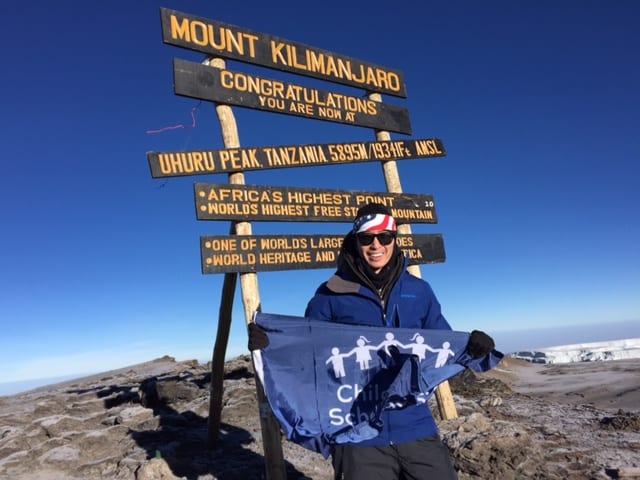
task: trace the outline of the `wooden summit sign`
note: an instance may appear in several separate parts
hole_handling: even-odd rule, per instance
[[[379,66],[325,50],[286,40],[269,34],[261,33],[232,25],[164,8],[160,9],[164,43],[204,53],[209,56],[225,58],[351,86],[369,91],[406,98],[406,88],[403,74],[398,70]]]
[[[324,91],[290,83],[259,77],[245,73],[212,67],[179,59],[174,59],[174,92],[178,95],[225,104],[273,112],[371,128],[411,135],[412,132],[408,110],[402,107],[375,101],[365,97],[348,96],[341,93]]]
[[[446,151],[441,139],[428,139],[335,143],[325,144],[272,146],[210,150],[163,152],[148,152],[147,157],[152,177],[156,178],[226,173],[295,167],[333,165],[338,164],[437,157],[446,156]]]
[[[225,273],[216,341],[212,363],[212,380],[208,445],[217,445],[222,405],[224,362],[230,329],[236,280],[240,279],[246,320],[248,324],[261,305],[256,276],[257,271],[335,268],[344,235],[253,235],[250,221],[351,221],[359,204],[370,200],[352,197],[360,192],[349,192],[287,188],[246,186],[243,171],[311,164],[340,163],[379,160],[383,168],[387,189],[394,193],[383,194],[396,217],[405,213],[397,241],[412,265],[445,261],[444,243],[441,234],[413,235],[409,223],[437,223],[432,196],[403,195],[395,160],[407,158],[409,154],[398,142],[391,142],[389,131],[410,135],[412,131],[407,109],[381,102],[383,93],[406,99],[406,86],[401,72],[313,47],[196,16],[160,8],[164,43],[205,53],[207,65],[174,59],[174,92],[178,95],[214,102],[221,128],[225,149],[200,152],[172,152],[147,155],[153,178],[229,171],[229,183],[224,185],[195,184],[197,214],[199,219],[214,220],[226,218],[233,220],[231,235],[200,237],[202,273]],[[231,105],[375,129],[376,142],[350,144],[350,151],[336,161],[331,152],[332,144],[314,151],[315,163],[295,162],[310,152],[294,147],[241,149]],[[271,411],[260,383],[256,382],[267,480],[284,480],[286,476],[280,427]],[[228,70],[224,59],[230,59],[357,88],[360,96],[350,96]],[[442,419],[457,417],[449,388],[445,381],[435,391]],[[374,152],[383,145],[396,150],[388,159]],[[440,156],[445,150],[432,143],[429,156]],[[294,151],[286,157],[280,148],[290,148]],[[420,278],[419,270],[413,267],[411,272]]]
[[[334,190],[229,184],[194,183],[197,220],[278,221],[321,222],[352,222],[356,215],[359,207],[366,203],[375,202],[387,205],[398,223],[423,223],[436,224],[437,220],[433,196],[384,192],[380,193]]]
[[[219,236],[204,236],[200,238],[201,246],[202,274],[238,272],[242,273],[251,272],[334,268],[344,235],[313,235],[291,235]],[[409,260],[409,265],[445,262],[444,240],[440,234],[420,234],[404,235],[400,234],[396,240]]]

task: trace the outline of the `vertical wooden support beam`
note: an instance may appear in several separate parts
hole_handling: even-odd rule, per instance
[[[221,420],[221,413],[223,401],[223,396],[224,366],[227,347],[231,324],[234,296],[238,274],[235,272],[224,274],[221,303],[219,313],[217,333],[212,359],[211,369],[210,396],[208,424],[208,446],[211,448],[217,447],[218,443]],[[235,230],[232,225],[230,234],[234,234]]]
[[[444,382],[437,387],[435,394],[441,419],[453,419],[458,417],[450,387],[448,382]],[[394,193],[402,193],[402,189],[396,160],[382,161],[382,166],[386,184],[388,191]],[[388,131],[376,131],[376,137],[377,141],[388,141],[392,139]],[[408,223],[397,226],[399,234],[411,234],[411,227]],[[422,278],[419,265],[408,266],[409,273],[419,278]],[[382,96],[378,93],[370,93],[369,98],[374,101],[382,102]]]
[[[269,405],[260,382],[256,378],[256,390],[258,402],[263,444],[263,451],[265,463],[265,474],[267,480],[286,480],[286,470],[282,448],[282,440],[279,425]],[[245,316],[247,324],[253,321],[253,314],[261,309],[257,277],[257,273],[242,273],[240,279]],[[215,108],[220,124],[225,148],[239,148],[240,144],[237,126],[233,112],[230,106],[226,105],[216,104]],[[236,222],[234,227],[236,235],[252,235],[252,227],[250,222]],[[229,173],[229,184],[245,184],[244,172]],[[213,58],[204,62],[212,67],[222,69],[226,67],[225,61],[220,58]]]

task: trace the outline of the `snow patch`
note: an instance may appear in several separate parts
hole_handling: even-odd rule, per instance
[[[604,361],[640,358],[640,338],[612,341],[577,344],[544,348],[528,351],[520,351],[510,354],[510,357],[521,359],[534,363],[542,363],[547,364],[598,361]]]

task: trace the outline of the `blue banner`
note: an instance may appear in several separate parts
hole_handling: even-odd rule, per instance
[[[469,368],[479,372],[487,371],[499,363],[502,354],[496,351],[482,359],[473,359],[465,350],[470,333],[444,330],[390,328],[342,324],[316,320],[309,318],[257,313],[254,321],[267,332],[269,346],[253,352],[256,372],[262,383],[268,400],[288,439],[304,447],[328,456],[331,444],[362,441],[377,436],[382,426],[380,415],[384,409],[398,409],[427,402],[437,385]]]

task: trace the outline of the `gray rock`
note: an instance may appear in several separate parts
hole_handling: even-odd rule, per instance
[[[10,397],[0,397],[0,479],[20,480],[172,480],[261,479],[264,475],[264,457],[252,367],[248,355],[231,360],[225,366],[222,419],[217,448],[208,448],[208,426],[210,366],[191,361],[177,362],[167,357],[132,367],[42,388]],[[612,478],[607,474],[624,467],[638,467],[637,451],[640,446],[639,412],[606,413],[590,406],[557,403],[512,392],[504,383],[466,373],[451,384],[460,418],[438,422],[443,440],[448,446],[461,480],[480,479],[554,479],[573,480]],[[282,445],[289,479],[332,480],[332,469],[329,460],[285,440]]]

